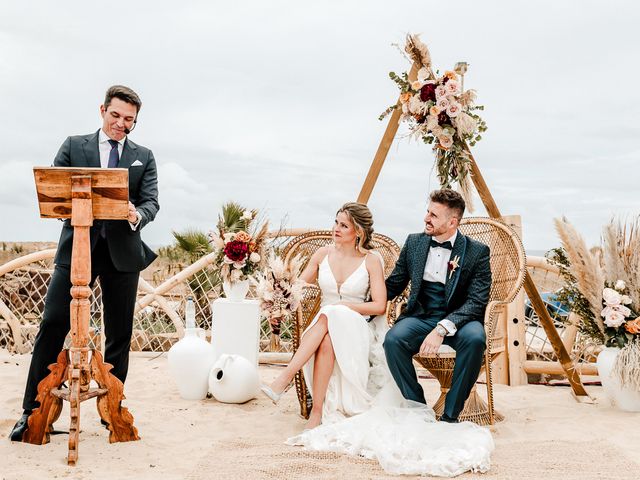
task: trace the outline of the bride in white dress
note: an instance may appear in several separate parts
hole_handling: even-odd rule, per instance
[[[376,459],[387,472],[398,474],[416,474],[452,477],[467,471],[486,472],[490,466],[490,455],[494,447],[489,431],[470,422],[455,424],[436,422],[433,410],[425,405],[404,400],[386,365],[382,343],[388,327],[384,315],[387,301],[382,256],[368,249],[374,223],[366,205],[348,202],[337,213],[333,230],[334,245],[321,248],[313,255],[301,277],[307,284],[317,281],[322,293],[321,309],[302,335],[300,346],[287,367],[271,385],[261,387],[264,393],[276,403],[297,371],[303,367],[305,380],[313,398],[313,406],[305,432],[286,440],[289,445],[299,445],[311,450],[341,452]],[[376,316],[370,323],[366,321],[369,316]]]

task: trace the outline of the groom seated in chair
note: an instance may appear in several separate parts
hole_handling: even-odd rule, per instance
[[[459,193],[449,188],[431,192],[429,208],[424,219],[426,230],[422,233],[410,234],[405,242],[394,270],[386,280],[388,299],[392,299],[401,294],[411,281],[411,287],[406,308],[386,335],[384,346],[388,366],[401,392],[406,399],[426,404],[424,393],[418,381],[412,359],[415,354],[425,355],[436,354],[443,343],[456,350],[456,360],[451,387],[447,395],[441,421],[456,423],[481,369],[486,343],[486,337],[483,322],[491,285],[490,254],[489,247],[458,232],[458,226],[465,211],[465,201]]]

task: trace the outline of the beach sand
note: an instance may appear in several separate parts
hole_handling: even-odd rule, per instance
[[[182,401],[168,372],[166,354],[155,356],[133,353],[125,392],[128,398],[125,403],[133,415],[142,440],[137,442],[108,444],[108,433],[100,424],[94,399],[82,404],[79,461],[76,467],[66,466],[67,435],[54,435],[48,445],[40,446],[9,442],[7,435],[21,413],[20,403],[30,359],[29,355],[12,355],[0,349],[0,435],[0,478],[4,480],[51,479],[280,479],[293,478],[316,479],[376,479],[391,478],[373,461],[336,454],[307,452],[282,444],[286,438],[302,430],[305,422],[298,414],[298,406],[294,388],[288,392],[277,406],[261,396],[243,405],[226,405],[211,399],[200,401]],[[495,390],[497,408],[507,419],[491,428],[496,444],[491,471],[483,475],[468,473],[457,478],[464,479],[635,479],[640,478],[640,414],[621,412],[609,406],[600,387],[586,387],[596,401],[595,405],[576,402],[567,386],[538,386],[510,387],[498,385]],[[281,369],[277,366],[260,366],[260,375],[264,381],[270,381]],[[435,380],[422,380],[428,396],[432,401],[437,397],[438,387]],[[66,431],[68,424],[68,407],[65,408],[55,427]]]

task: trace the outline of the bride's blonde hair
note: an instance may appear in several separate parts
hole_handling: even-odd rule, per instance
[[[336,215],[342,212],[344,212],[353,224],[356,231],[356,248],[362,252],[362,251],[371,249],[371,243],[373,232],[373,218],[370,210],[365,204],[354,202],[347,202],[336,213]]]

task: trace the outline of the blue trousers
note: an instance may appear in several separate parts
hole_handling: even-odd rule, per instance
[[[427,404],[422,387],[418,384],[417,374],[412,362],[413,356],[418,353],[421,345],[425,338],[435,327],[440,319],[430,318],[424,319],[413,317],[405,317],[400,320],[387,332],[384,342],[384,349],[388,365],[392,375],[405,399]],[[462,326],[454,336],[446,336],[443,343],[452,347],[456,352],[456,360],[451,387],[446,396],[443,419],[456,421],[478,377],[482,365],[484,351],[486,347],[486,335],[482,323],[478,321],[471,321]]]

